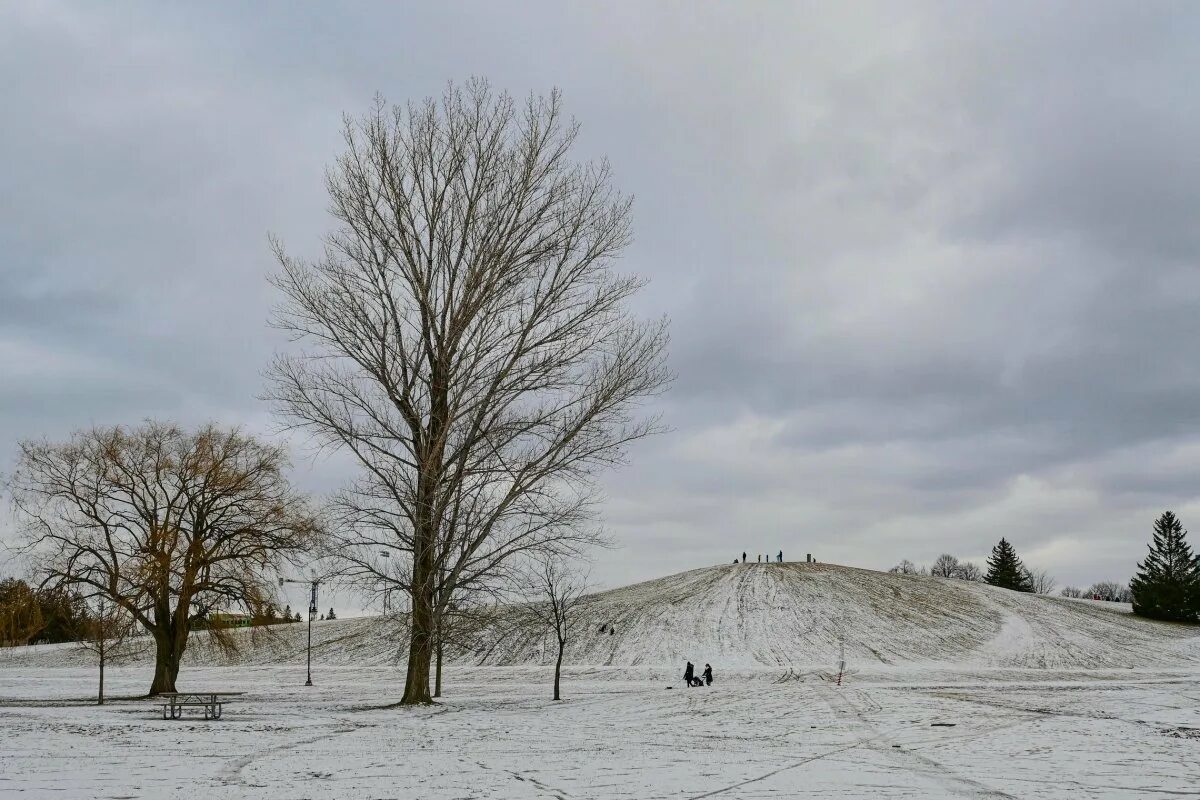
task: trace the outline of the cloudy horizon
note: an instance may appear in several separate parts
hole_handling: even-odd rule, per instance
[[[650,279],[636,310],[671,317],[673,388],[654,404],[671,431],[635,446],[628,465],[604,476],[603,522],[619,547],[596,555],[595,581],[609,587],[766,552],[876,569],[951,553],[981,563],[1001,535],[1062,586],[1128,579],[1145,553],[1154,517],[1169,508],[1200,531],[1199,334],[1200,111],[1187,80],[1200,66],[1200,9],[1186,4],[758,4],[752,17],[741,4],[524,4],[519,14],[497,4],[182,6],[40,2],[0,6],[0,96],[9,124],[1,127],[0,217],[0,473],[10,470],[18,441],[148,418],[240,425],[268,435],[276,426],[262,396],[262,370],[285,341],[266,324],[272,306],[270,232],[296,254],[313,256],[330,227],[322,170],[339,154],[342,114],[363,114],[377,92],[396,104],[423,98],[476,75],[517,96],[562,89],[566,110],[583,125],[575,157],[611,161],[615,187],[634,196],[634,238],[618,268]],[[295,480],[314,494],[336,488],[349,473],[345,459],[315,456],[295,441]],[[19,570],[0,553],[0,576]]]

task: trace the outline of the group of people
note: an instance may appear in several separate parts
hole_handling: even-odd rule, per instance
[[[705,663],[705,669],[699,678],[695,674],[695,667],[689,660],[686,665],[684,676],[685,682],[689,687],[700,686],[709,686],[713,683],[712,669],[710,664]]]
[[[769,554],[758,554],[757,559],[759,564],[764,562],[771,563],[771,557]],[[777,554],[776,559],[777,563],[782,563],[783,558],[782,549]],[[741,556],[741,563],[745,563],[747,560],[747,553],[743,552]],[[740,561],[735,557],[733,563],[737,564]]]

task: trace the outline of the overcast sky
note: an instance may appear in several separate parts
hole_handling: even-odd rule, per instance
[[[671,316],[674,386],[660,405],[672,432],[638,446],[624,470],[606,476],[605,522],[620,548],[598,556],[593,578],[609,586],[730,560],[744,550],[884,569],[905,557],[925,564],[944,551],[981,561],[1001,535],[1064,584],[1128,578],[1144,553],[1154,516],[1169,507],[1200,532],[1200,102],[1200,6],[1188,3],[578,4],[134,4],[2,3],[0,8],[0,470],[10,469],[17,440],[154,417],[272,429],[260,373],[281,340],[264,322],[274,300],[267,232],[277,233],[295,254],[312,255],[329,227],[322,173],[339,151],[341,114],[365,112],[376,91],[395,102],[422,98],[476,74],[517,95],[562,88],[568,111],[583,124],[578,158],[609,157],[618,188],[635,196],[635,240],[619,267],[650,278],[638,310]],[[337,486],[347,466],[296,449],[296,479],[316,493]]]

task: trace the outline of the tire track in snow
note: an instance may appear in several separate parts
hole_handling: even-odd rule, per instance
[[[856,694],[871,704],[877,711],[883,707],[863,690],[838,691],[830,687],[817,686],[817,692],[834,712],[843,711],[850,713],[858,726],[876,734],[865,738],[862,743],[886,758],[899,762],[898,766],[940,785],[945,789],[962,793],[968,797],[1001,798],[1005,800],[1018,800],[1017,796],[992,788],[980,782],[962,775],[935,759],[911,749],[911,743],[908,748],[874,747],[874,743],[895,733],[882,731],[868,719],[864,710],[850,699],[850,694]],[[998,731],[1006,725],[998,725],[993,728]],[[916,761],[919,766],[913,766],[912,761]],[[986,733],[994,732],[990,728]]]

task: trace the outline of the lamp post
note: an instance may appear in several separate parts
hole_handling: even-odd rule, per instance
[[[281,589],[286,583],[297,584],[309,584],[311,590],[308,617],[307,644],[307,678],[305,686],[312,686],[311,667],[312,624],[317,615],[318,586],[320,581],[315,577],[307,581],[301,580],[287,579],[280,577],[279,582]]]

